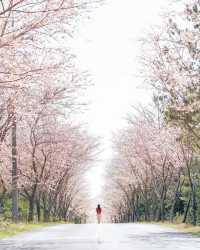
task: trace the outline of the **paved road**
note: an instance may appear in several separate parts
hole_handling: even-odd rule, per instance
[[[159,249],[174,250],[200,250],[200,238],[195,237],[178,232],[174,230],[162,228],[156,225],[134,224],[123,224],[111,225],[107,224],[97,225],[92,224],[90,225],[63,225],[46,228],[30,233],[25,233],[12,238],[0,241],[0,249],[7,250],[155,250]]]

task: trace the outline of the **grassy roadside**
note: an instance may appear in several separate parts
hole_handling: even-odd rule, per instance
[[[165,223],[157,223],[160,225],[166,227],[172,228],[185,233],[189,233],[193,235],[198,236],[200,237],[200,226],[192,226],[194,225],[179,223],[181,224],[175,224],[167,222],[163,222]]]
[[[51,226],[56,225],[61,223],[57,222],[59,223],[22,223],[14,224],[6,222],[0,222],[0,239],[13,236],[19,233],[25,232],[29,232],[35,229],[39,229],[39,228]]]

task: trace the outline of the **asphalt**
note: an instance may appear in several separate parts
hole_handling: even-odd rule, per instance
[[[24,233],[8,239],[0,240],[0,249],[7,250],[82,250],[155,250],[159,249],[174,250],[200,250],[200,238],[179,232],[175,230],[161,227],[156,225],[144,224],[102,224],[100,225],[92,224],[86,225],[64,225],[54,226],[27,233]]]

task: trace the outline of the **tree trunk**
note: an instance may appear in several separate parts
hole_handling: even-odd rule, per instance
[[[197,206],[196,197],[196,193],[193,189],[192,196],[192,223],[195,227],[197,224]]]
[[[28,222],[29,222],[33,221],[34,217],[34,196],[31,196],[29,199],[29,207]]]
[[[139,220],[139,207],[138,209],[139,205],[139,197],[137,193],[136,195],[135,208],[135,212],[134,210],[135,214],[134,219],[136,222]]]
[[[17,223],[18,219],[18,190],[17,185],[18,179],[17,162],[17,145],[16,132],[17,128],[16,123],[16,117],[14,114],[12,124],[12,221],[15,223]]]
[[[184,217],[182,223],[186,223],[188,213],[190,205],[191,199],[191,194],[190,197],[188,201],[187,206],[185,210]]]
[[[49,211],[47,209],[44,209],[44,222],[49,222],[49,216],[50,218]]]
[[[173,201],[172,207],[170,213],[170,219],[172,223],[173,221],[175,209],[177,202],[178,197],[179,199],[179,194],[180,180],[180,176],[179,174],[179,179],[176,186],[176,189]]]
[[[131,222],[133,222],[134,224],[135,220],[135,209],[132,210],[131,218]]]
[[[37,198],[36,203],[37,217],[39,223],[41,220],[41,213],[40,200],[38,199]]]
[[[145,184],[144,195],[144,220],[147,221],[148,221],[149,209],[148,194],[147,188]]]
[[[165,205],[166,193],[166,189],[165,184],[162,189],[162,191],[160,201],[160,206],[158,216],[158,221],[160,221],[164,222],[165,216]]]
[[[188,171],[189,183],[190,183],[191,193],[192,209],[192,223],[195,227],[197,223],[197,209],[196,194],[195,188],[191,175],[190,169],[191,168],[187,167]]]
[[[145,207],[144,211],[145,209],[144,214],[144,220],[147,221],[148,221],[148,209],[149,205],[148,207],[148,202],[145,198]]]

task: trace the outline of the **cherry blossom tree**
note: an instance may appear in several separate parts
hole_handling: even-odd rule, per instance
[[[187,6],[182,4],[179,12],[168,14],[169,18],[163,22],[165,23],[150,35],[148,40],[144,42],[144,45],[146,53],[143,59],[143,65],[145,69],[143,75],[148,83],[149,83],[154,87],[157,98],[162,104],[160,105],[168,121],[172,122],[183,130],[183,134],[188,137],[197,149],[199,149],[199,66],[199,38],[200,34],[199,29],[199,13],[200,6],[199,1],[189,1]]]
[[[191,196],[188,201],[192,203],[192,212],[193,216],[192,223],[196,224],[196,218],[195,211],[197,211],[196,190],[195,183],[197,183],[195,175],[199,176],[194,167],[194,160],[199,154],[199,33],[199,15],[200,5],[199,1],[187,1],[188,5],[180,4],[179,11],[176,11],[176,15],[173,13],[168,14],[168,19],[164,21],[163,25],[151,34],[150,35],[148,41],[144,41],[144,47],[146,52],[143,58],[144,73],[143,75],[148,83],[154,88],[155,96],[166,121],[181,130],[181,142],[188,150],[193,151],[193,157],[185,157],[184,161],[187,168],[187,175],[189,181]]]
[[[113,191],[109,197],[111,203],[110,207],[116,206],[115,215],[118,221],[136,221],[142,219],[146,221],[151,220],[164,220],[171,216],[173,219],[175,212],[175,207],[178,201],[181,185],[181,175],[188,175],[187,171],[191,172],[191,166],[193,154],[192,147],[187,147],[181,143],[181,131],[175,128],[167,126],[164,121],[157,121],[154,113],[142,110],[139,115],[130,120],[126,129],[122,131],[120,135],[118,134],[114,141],[116,153],[114,159],[111,163],[110,169],[108,175],[108,180],[110,184],[116,191],[116,195],[112,197]],[[196,210],[195,194],[192,191],[194,203],[191,209]],[[194,210],[193,218],[196,212]],[[167,209],[166,204],[170,207]]]
[[[51,165],[58,166],[50,161],[54,158],[52,150],[56,151],[67,146],[67,142],[61,139],[62,133],[66,133],[76,131],[81,134],[78,128],[65,131],[63,127],[70,127],[71,120],[66,121],[69,116],[74,110],[77,103],[76,99],[80,94],[81,89],[86,87],[87,83],[85,75],[80,73],[74,63],[74,57],[68,49],[67,41],[72,34],[76,18],[82,11],[86,11],[92,6],[95,1],[89,1],[57,0],[52,2],[48,0],[42,1],[33,1],[21,0],[17,1],[9,0],[1,0],[0,5],[0,51],[1,55],[0,62],[1,66],[0,75],[0,108],[1,112],[0,121],[0,151],[3,159],[2,164],[2,180],[1,184],[4,195],[4,190],[10,190],[10,175],[6,168],[10,169],[8,165],[12,163],[13,165],[12,173],[13,181],[12,187],[13,191],[14,217],[17,218],[17,186],[23,190],[23,194],[29,201],[29,220],[33,220],[33,207],[37,202],[38,214],[39,219],[40,199],[40,194],[38,186],[42,187],[42,183],[51,183],[49,179],[43,180],[44,176],[53,175],[53,172],[48,174],[48,170]],[[10,148],[9,137],[12,128],[12,161],[8,150]],[[66,165],[63,163],[59,173],[61,177],[66,170]],[[86,156],[90,150],[84,147]],[[90,138],[85,145],[90,146]],[[78,162],[78,154],[75,157]],[[76,144],[79,145],[78,138]],[[42,188],[43,192],[45,184]],[[64,176],[62,182],[64,182]]]

